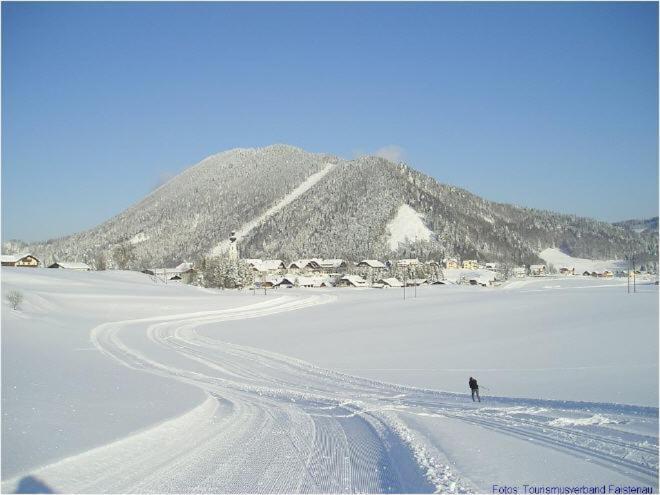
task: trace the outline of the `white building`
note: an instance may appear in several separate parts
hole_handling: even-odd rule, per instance
[[[403,283],[396,278],[392,277],[391,278],[387,278],[381,279],[376,283],[381,284],[382,284],[386,287],[403,287]]]

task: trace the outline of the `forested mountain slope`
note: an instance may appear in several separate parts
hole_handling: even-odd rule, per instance
[[[59,260],[95,261],[100,255],[112,259],[111,253],[118,246],[128,246],[132,252],[128,265],[133,268],[170,265],[183,260],[192,260],[210,253],[235,230],[240,233],[239,246],[241,256],[270,258],[327,257],[353,259],[409,256],[439,258],[450,256],[517,263],[538,262],[538,253],[548,247],[558,247],[567,253],[582,258],[613,259],[635,253],[639,257],[657,257],[658,233],[644,232],[590,219],[490,202],[461,189],[443,184],[407,166],[376,157],[345,160],[329,155],[309,153],[291,146],[275,145],[258,149],[237,149],[211,156],[172,179],[134,206],[97,227],[75,235],[23,247],[48,262]],[[413,208],[430,232],[429,240],[399,243],[397,251],[392,253],[389,226],[403,204]]]

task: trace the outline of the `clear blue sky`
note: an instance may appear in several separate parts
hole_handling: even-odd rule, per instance
[[[40,240],[92,227],[141,199],[168,174],[176,173],[206,156],[230,148],[285,143],[345,157],[378,152],[397,157],[445,183],[457,185],[492,200],[589,216],[609,221],[658,215],[658,3],[235,4],[217,3],[2,3],[2,237]]]

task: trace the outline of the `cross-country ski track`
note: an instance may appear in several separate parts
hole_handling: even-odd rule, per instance
[[[308,296],[287,295],[236,308],[111,322],[99,325],[90,332],[94,347],[121,365],[195,386],[206,392],[206,399],[191,411],[111,443],[50,464],[2,482],[3,493],[14,491],[22,476],[32,475],[56,491],[76,493],[144,493],[403,492],[468,492],[486,489],[473,483],[468,472],[463,472],[454,440],[452,445],[444,444],[442,435],[426,435],[431,420],[442,420],[445,428],[464,428],[507,437],[521,445],[546,451],[549,470],[557,459],[569,459],[576,470],[585,465],[597,476],[623,483],[658,487],[658,440],[639,425],[657,424],[658,408],[610,404],[495,397],[476,405],[465,395],[384,383],[320,368],[303,361],[272,352],[216,340],[196,330],[234,319],[265,318],[280,312],[297,311],[332,302],[336,296],[321,294]],[[481,441],[473,435],[469,442]]]

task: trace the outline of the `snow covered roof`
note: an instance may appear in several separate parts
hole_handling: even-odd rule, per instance
[[[36,260],[36,257],[35,257],[29,253],[23,253],[21,254],[16,254],[0,255],[1,262],[8,262],[13,263],[17,262],[22,259],[27,257],[30,256],[34,257]]]
[[[385,264],[377,260],[372,260],[368,259],[366,260],[362,260],[359,264],[359,266],[368,266],[372,268],[385,268],[386,266]]]
[[[324,259],[318,261],[319,265],[324,268],[338,268],[343,264],[345,264],[345,261],[341,259]]]
[[[90,266],[84,263],[74,262],[56,262],[49,266],[49,268],[57,268],[57,267],[65,269],[82,270],[91,270]]]
[[[397,278],[392,277],[390,278],[385,278],[378,281],[378,282],[391,287],[402,287],[403,283],[398,280]]]
[[[365,279],[358,275],[345,275],[339,280],[344,281],[346,281],[353,285],[357,287],[365,287],[367,284]]]
[[[255,269],[261,272],[264,271],[273,271],[278,270],[284,267],[284,263],[280,260],[263,260],[262,262],[254,266]]]
[[[326,285],[330,282],[328,277],[311,276],[299,276],[296,280],[297,285],[301,286],[305,286],[320,287],[325,281]]]
[[[263,261],[260,259],[244,259],[243,261],[249,265],[251,266],[255,266],[261,263]]]
[[[288,266],[288,268],[294,268],[303,269],[307,267],[314,268],[319,268],[321,260],[319,259],[300,259],[291,262]]]
[[[534,271],[537,270],[545,270],[546,268],[546,266],[542,264],[538,265],[532,265],[530,266],[530,270]]]
[[[159,277],[171,279],[174,277],[179,277],[183,272],[178,270],[175,268],[155,268],[157,269],[145,270],[145,272]]]
[[[174,270],[179,272],[181,273],[189,271],[193,269],[193,263],[187,262],[181,262]]]

